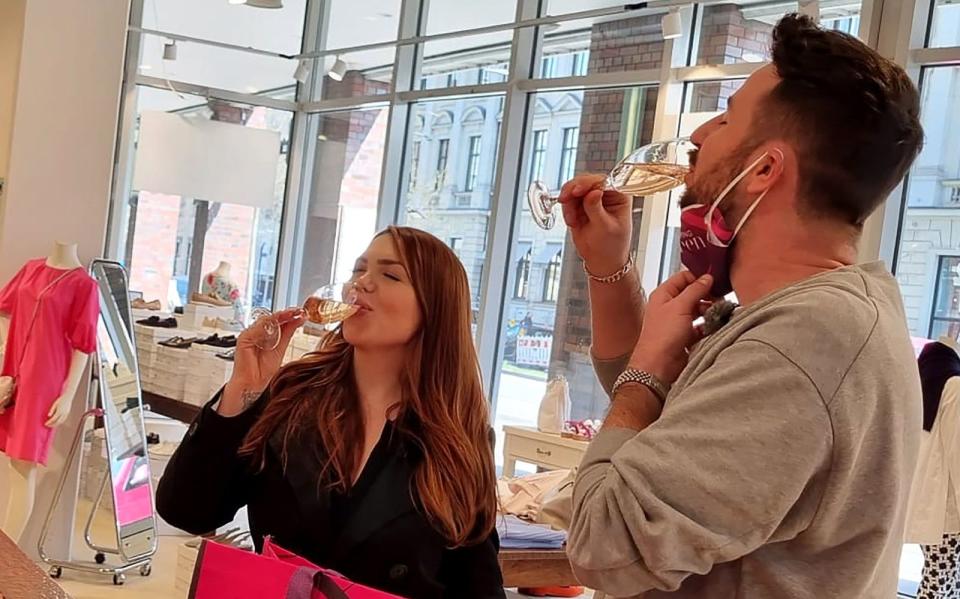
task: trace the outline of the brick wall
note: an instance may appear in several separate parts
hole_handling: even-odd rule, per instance
[[[763,22],[744,18],[739,6],[733,4],[710,5],[704,8],[697,59],[697,64],[728,64],[746,62],[761,62],[770,59],[769,49],[773,26]]]
[[[712,5],[704,8],[697,58],[697,64],[728,64],[768,60],[770,56],[769,49],[773,26],[763,22],[744,18],[739,7],[734,5]],[[697,83],[691,87],[690,100],[691,111],[698,112],[725,110],[728,98],[742,85],[739,81]]]
[[[132,290],[142,292],[148,300],[159,299],[165,303],[170,279],[173,273],[173,257],[175,253],[181,198],[176,196],[140,191],[138,200],[135,224],[135,234],[129,267],[130,286]]]
[[[242,298],[246,295],[250,265],[253,231],[255,220],[255,209],[249,206],[221,203],[216,216],[209,224],[205,240],[201,272],[205,274],[215,270],[221,260],[231,264],[231,279],[238,285]]]

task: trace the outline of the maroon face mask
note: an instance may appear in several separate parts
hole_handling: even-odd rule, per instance
[[[729,243],[735,234],[726,225],[719,211],[713,211],[711,226],[713,235],[708,234],[706,220],[710,207],[705,205],[698,204],[685,207],[681,213],[680,236],[680,253],[681,263],[693,274],[698,277],[708,274],[712,275],[714,280],[711,293],[715,297],[722,297],[733,290],[729,275]],[[717,239],[725,245],[716,245],[711,241],[711,236]]]
[[[718,207],[733,188],[762,160],[767,156],[766,152],[735,177],[720,193],[711,205],[697,204],[682,208],[680,231],[681,263],[697,277],[709,274],[713,276],[712,296],[720,298],[733,291],[729,270],[730,266],[730,245],[757,206],[769,190],[765,190],[749,207],[737,226],[732,229],[727,225]]]

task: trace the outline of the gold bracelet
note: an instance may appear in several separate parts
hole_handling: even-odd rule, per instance
[[[583,264],[583,269],[588,278],[599,283],[608,284],[615,283],[621,280],[633,269],[634,261],[632,254],[630,254],[626,263],[621,269],[614,273],[606,276],[598,276],[590,272],[587,268],[585,262]]]

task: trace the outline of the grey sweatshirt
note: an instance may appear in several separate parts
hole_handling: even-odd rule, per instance
[[[736,312],[728,324],[699,344],[669,395],[661,417],[644,431],[605,429],[592,442],[578,472],[567,552],[582,583],[617,597],[764,598],[893,598],[896,592],[905,508],[918,451],[922,401],[917,369],[897,283],[881,263],[839,269],[800,282]],[[625,365],[626,359],[596,364],[598,376],[608,390]]]

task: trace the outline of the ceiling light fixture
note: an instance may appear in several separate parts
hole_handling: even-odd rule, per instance
[[[664,40],[676,39],[682,36],[682,23],[679,9],[675,8],[671,8],[669,12],[664,15],[662,19],[662,36]]]
[[[242,5],[246,3],[246,0],[228,0],[228,4],[233,5]]]
[[[297,81],[301,83],[305,83],[311,71],[309,64],[307,59],[300,59],[296,68],[293,74],[293,78]]]
[[[164,43],[163,52],[163,59],[167,61],[177,61],[178,51],[175,39]]]
[[[283,8],[283,0],[246,0],[246,5],[258,8],[273,9],[279,9]]]
[[[339,55],[328,73],[328,77],[335,81],[342,81],[343,78],[347,70],[347,64]]]

